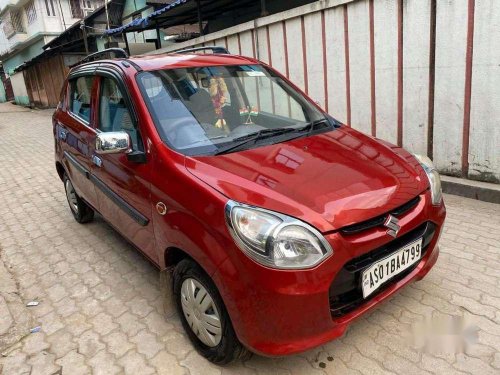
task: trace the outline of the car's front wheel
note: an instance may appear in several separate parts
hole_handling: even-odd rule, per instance
[[[64,185],[67,199],[70,209],[76,221],[80,223],[86,223],[92,221],[94,214],[94,210],[84,201],[77,194],[71,181],[65,173],[63,180]]]
[[[225,307],[214,283],[204,271],[193,261],[186,259],[179,262],[174,271],[173,279],[174,295],[177,307],[183,326],[198,352],[212,362],[220,365],[229,363],[237,359],[248,359],[252,354],[238,341]]]

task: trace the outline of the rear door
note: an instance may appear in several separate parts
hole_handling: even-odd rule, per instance
[[[96,131],[93,126],[95,115],[95,104],[92,98],[95,97],[94,92],[97,88],[97,82],[95,76],[89,70],[70,76],[66,94],[66,110],[61,112],[57,119],[56,128],[56,134],[59,139],[63,153],[63,162],[66,170],[79,196],[80,196],[94,208],[98,208],[96,193],[94,185],[90,180],[90,173],[92,162],[92,157],[95,143]]]
[[[131,161],[126,153],[94,155],[95,161],[92,167],[91,179],[96,186],[100,212],[106,219],[136,246],[155,262],[158,262],[151,219],[150,179],[151,163],[147,161]],[[98,82],[96,121],[96,128],[98,132],[109,132],[124,131],[128,133],[132,142],[132,151],[142,153],[144,149],[139,122],[123,78],[117,68],[103,67],[96,71]]]

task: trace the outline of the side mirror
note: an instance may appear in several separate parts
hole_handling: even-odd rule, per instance
[[[102,132],[97,134],[96,142],[95,146],[95,150],[97,154],[104,154],[127,153],[132,150],[131,141],[129,134],[125,132]]]

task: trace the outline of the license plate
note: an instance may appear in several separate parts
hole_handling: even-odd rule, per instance
[[[422,242],[422,238],[419,238],[396,251],[382,260],[376,262],[362,272],[362,285],[363,297],[366,298],[388,280],[407,269],[419,261],[421,257]]]

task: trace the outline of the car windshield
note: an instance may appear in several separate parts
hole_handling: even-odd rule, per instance
[[[175,69],[141,72],[137,79],[147,105],[163,141],[185,155],[213,155],[275,143],[311,134],[313,130],[330,129],[334,123],[285,81],[270,70],[260,65],[241,65],[239,66],[218,66]]]

